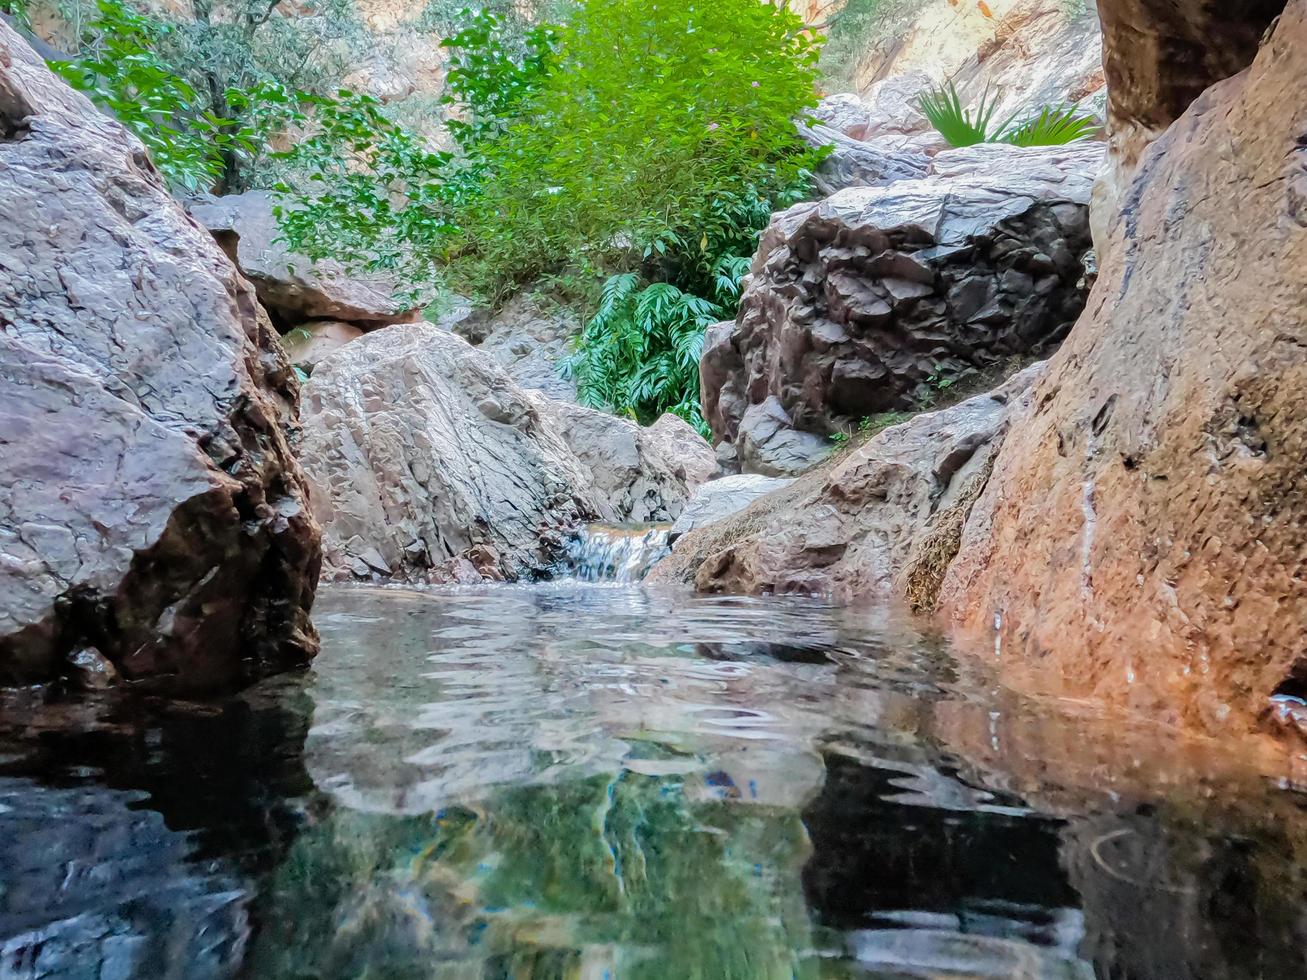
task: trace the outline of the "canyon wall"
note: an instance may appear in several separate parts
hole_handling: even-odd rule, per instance
[[[947,620],[1000,658],[1005,672],[1022,686],[1072,696],[1092,695],[1214,731],[1259,717],[1275,692],[1298,695],[1307,676],[1307,488],[1303,481],[1307,443],[1307,162],[1307,1],[1293,0],[1268,35],[1250,68],[1205,90],[1143,155],[1108,233],[1108,253],[1087,310],[1018,415],[995,459],[992,476],[970,515],[940,597]],[[1173,11],[1183,30],[1158,20],[1154,45],[1136,45],[1137,23],[1156,5],[1104,4],[1114,107],[1146,123],[1162,122],[1184,96],[1168,78],[1178,45],[1225,47],[1229,56],[1182,59],[1189,68],[1231,69],[1269,11],[1253,9],[1239,31],[1209,21],[1205,30]]]

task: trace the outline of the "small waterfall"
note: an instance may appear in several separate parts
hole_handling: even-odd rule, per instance
[[[578,530],[567,543],[564,558],[558,569],[558,577],[578,579],[582,581],[628,583],[640,581],[658,560],[670,553],[668,542],[670,527],[666,525],[621,527],[601,525],[589,525]]]

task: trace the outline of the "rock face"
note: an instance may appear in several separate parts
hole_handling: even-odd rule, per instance
[[[1044,367],[1036,364],[1015,376],[995,391],[887,429],[823,471],[811,473],[722,521],[691,532],[679,540],[672,555],[654,568],[650,581],[692,581],[701,592],[796,592],[848,599],[858,596],[907,594],[921,608],[931,605],[962,525],[984,481],[1011,412]]]
[[[711,449],[691,431],[693,453],[674,422],[643,429],[628,421],[550,399],[515,384],[500,366],[460,338],[430,323],[396,326],[367,335],[320,362],[304,391],[301,457],[315,487],[314,508],[324,527],[328,572],[343,576],[433,580],[530,576],[551,566],[563,532],[587,521],[674,521],[687,497],[716,464]]]
[[[281,324],[289,327],[305,320],[322,318],[347,321],[367,328],[418,319],[419,311],[412,302],[398,296],[396,284],[381,278],[366,279],[347,274],[341,265],[330,261],[315,262],[288,251],[277,239],[279,234],[271,195],[261,190],[192,203],[189,209],[193,217],[206,227],[255,287],[260,301]]]
[[[1307,180],[1303,106],[1307,104],[1307,2],[1290,2],[1250,69],[1206,91],[1147,152],[1110,233],[1110,246],[1089,308],[1033,393],[1030,406],[1013,424],[944,586],[943,602],[952,621],[990,650],[998,642],[1014,682],[1077,696],[1090,694],[1214,730],[1247,722],[1265,709],[1272,693],[1307,694],[1307,506],[1302,479],[1307,440]],[[1133,45],[1134,32],[1123,29],[1108,42]]]
[[[863,416],[929,405],[941,387],[1009,360],[1030,355],[1061,339],[1083,306],[1082,259],[1089,246],[1087,204],[1102,145],[1025,149],[995,145],[945,152],[934,158],[931,176],[877,187],[847,189],[820,203],[798,205],[775,216],[762,239],[735,324],[710,329],[701,364],[704,411],[716,442],[734,442],[744,472],[791,473],[796,470],[775,465],[757,448],[790,427],[817,438],[855,428]]]
[[[1164,5],[1144,0],[1099,0],[1104,33],[1103,66],[1108,83],[1107,113],[1110,151],[1108,165],[1094,193],[1094,235],[1096,246],[1104,254],[1109,244],[1107,231],[1146,147],[1210,85],[1233,75],[1251,63],[1266,29],[1285,7],[1284,0],[1239,0],[1218,4],[1205,4],[1192,0]]]
[[[800,133],[806,141],[815,146],[833,146],[832,151],[818,167],[814,176],[815,188],[822,194],[828,196],[847,187],[864,186],[878,186],[899,180],[919,178],[926,175],[930,162],[924,153],[910,148],[892,149],[857,140],[827,126],[819,125],[801,125]]]
[[[66,657],[154,689],[200,693],[308,661],[318,645],[307,616],[319,573],[319,531],[308,510],[305,484],[281,428],[294,415],[295,379],[252,290],[209,237],[169,197],[140,144],[56,79],[13,31],[0,24],[0,268],[0,683],[39,681],[64,673]]]
[[[897,77],[914,76],[937,84],[951,78],[963,94],[977,99],[987,84],[1000,99],[998,118],[1043,105],[1070,102],[1092,103],[1103,90],[1102,40],[1093,2],[1078,7],[1056,0],[987,0],[983,3],[959,3],[955,0],[924,0],[906,7],[896,23],[892,14],[879,39],[872,39],[849,80],[852,86],[873,102],[886,98],[887,107],[915,94],[914,89],[878,93],[877,86]],[[1148,23],[1152,15],[1141,12],[1149,0],[1134,0],[1140,15],[1132,23]]]

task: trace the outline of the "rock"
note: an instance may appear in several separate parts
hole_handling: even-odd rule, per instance
[[[309,513],[306,488],[281,426],[294,420],[295,379],[251,288],[208,236],[171,199],[139,142],[64,85],[7,25],[0,24],[0,89],[19,94],[32,110],[21,137],[0,144],[0,360],[0,683],[40,682],[72,669],[65,658],[92,648],[135,686],[178,693],[210,692],[308,661],[318,646],[308,615],[319,571],[319,530]]]
[[[283,324],[292,325],[307,319],[321,318],[347,321],[366,327],[417,320],[420,310],[413,302],[399,296],[397,284],[382,277],[367,278],[348,274],[340,264],[330,260],[316,262],[288,251],[277,239],[280,234],[273,211],[273,195],[263,191],[252,191],[194,202],[188,207],[193,217],[207,228],[257,290],[259,301]]]
[[[801,136],[813,146],[831,145],[835,148],[818,167],[814,176],[814,182],[818,191],[827,196],[847,187],[864,186],[878,186],[899,180],[923,177],[927,172],[929,161],[925,154],[909,149],[886,150],[872,144],[854,140],[831,128],[821,125],[804,125],[799,127]]]
[[[998,144],[940,153],[931,163],[932,175],[873,188],[849,188],[819,203],[802,204],[774,216],[760,243],[735,324],[708,329],[701,365],[704,413],[716,442],[735,442],[744,471],[790,476],[797,468],[774,461],[793,452],[810,460],[831,433],[856,429],[861,419],[878,413],[919,409],[937,398],[942,386],[1035,354],[1060,340],[1083,306],[1081,259],[1089,247],[1087,205],[1102,146],[1084,145],[1025,149]],[[805,435],[798,445],[780,432],[792,427]]]
[[[1095,193],[1093,222],[1095,246],[1101,254],[1108,247],[1108,225],[1118,210],[1146,148],[1212,84],[1235,74],[1252,63],[1264,33],[1285,7],[1284,0],[1242,0],[1236,3],[1208,5],[1189,0],[1163,6],[1144,0],[1099,0],[1105,40],[1102,65],[1108,83],[1107,114],[1109,134],[1109,159]]]
[[[333,320],[309,321],[293,329],[282,337],[282,344],[292,364],[308,373],[312,372],[317,363],[329,354],[364,335],[364,331],[352,324]]]
[[[726,519],[689,532],[677,542],[673,554],[655,568],[649,580],[693,582],[700,591],[721,592],[821,594],[844,600],[868,596],[908,595],[920,606],[929,608],[963,521],[983,483],[1013,406],[1044,368],[1037,364],[1016,375],[997,390],[886,429],[824,470],[806,475]]]
[[[789,415],[775,396],[770,396],[761,404],[750,406],[737,428],[736,447],[743,473],[770,476],[795,476],[808,470],[831,454],[834,445],[827,438],[808,432],[796,431]]]
[[[929,73],[922,71],[910,71],[882,78],[864,89],[860,100],[865,107],[866,122],[860,135],[852,132],[847,134],[863,141],[873,141],[885,138],[931,134],[939,140],[940,148],[946,148],[947,144],[937,134],[928,120],[918,109],[918,99],[936,84]]]
[[[745,474],[726,477],[702,484],[690,499],[669,533],[669,544],[674,546],[680,538],[691,531],[720,521],[742,510],[763,496],[791,485],[793,480]]]
[[[600,520],[617,523],[656,523],[676,520],[689,494],[709,479],[717,464],[712,448],[685,421],[667,413],[647,429],[631,421],[566,402],[554,402],[536,395],[535,400],[542,414],[550,418],[589,476],[588,485],[593,507]]]
[[[673,521],[700,478],[715,465],[711,449],[701,440],[692,458],[679,434],[669,439],[667,423],[644,430],[632,422],[549,398],[517,385],[497,363],[459,337],[430,323],[390,327],[356,340],[320,363],[304,389],[301,458],[314,486],[314,508],[324,526],[328,574],[339,577],[457,581],[483,577],[513,579],[531,576],[551,566],[562,534],[587,521]]]
[[[987,86],[998,98],[995,121],[1033,111],[1046,104],[1081,103],[1089,106],[1103,90],[1102,41],[1092,2],[1077,9],[1061,0],[987,0],[983,3],[960,4],[955,0],[923,0],[912,5],[902,20],[883,32],[883,43],[865,53],[850,81],[872,107],[873,116],[916,125],[915,98],[930,84],[952,79],[965,99],[975,102]],[[890,132],[902,132],[907,126],[891,124]],[[871,139],[877,134],[873,127],[862,138]],[[1141,13],[1138,22],[1146,22],[1149,16]],[[1136,8],[1149,0],[1136,0]]]
[[[851,93],[837,93],[823,97],[815,109],[811,113],[812,118],[822,125],[856,141],[864,141],[871,121],[871,115],[868,107],[858,95]]]
[[[1217,732],[1252,727],[1276,693],[1301,698],[1307,678],[1307,591],[1302,570],[1307,547],[1307,501],[1302,490],[1307,429],[1307,163],[1300,108],[1307,97],[1307,1],[1292,0],[1249,69],[1206,90],[1145,154],[1111,232],[1090,306],[1017,417],[968,524],[940,600],[949,620],[979,649],[1000,650],[1003,670],[1017,687],[1077,697],[1090,695],[1170,721]],[[1108,47],[1136,44],[1134,29],[1105,5]],[[1190,25],[1161,19],[1158,38],[1186,51]],[[1244,31],[1218,32],[1192,44],[1241,50]]]
[[[450,321],[449,328],[479,347],[500,364],[518,385],[543,392],[552,399],[576,401],[576,388],[573,382],[562,377],[558,366],[568,353],[568,341],[581,329],[574,314],[529,293],[522,293],[512,298],[497,311],[474,311]]]

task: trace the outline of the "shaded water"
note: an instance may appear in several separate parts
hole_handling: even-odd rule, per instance
[[[1250,775],[1228,747],[1188,743],[1080,709],[1016,699],[886,609],[841,610],[810,601],[687,598],[598,583],[435,591],[327,589],[318,602],[324,652],[309,676],[279,680],[222,705],[201,707],[13,697],[0,707],[0,977],[510,978],[1175,978],[1303,976],[1307,946],[1304,797],[1290,785]]]

